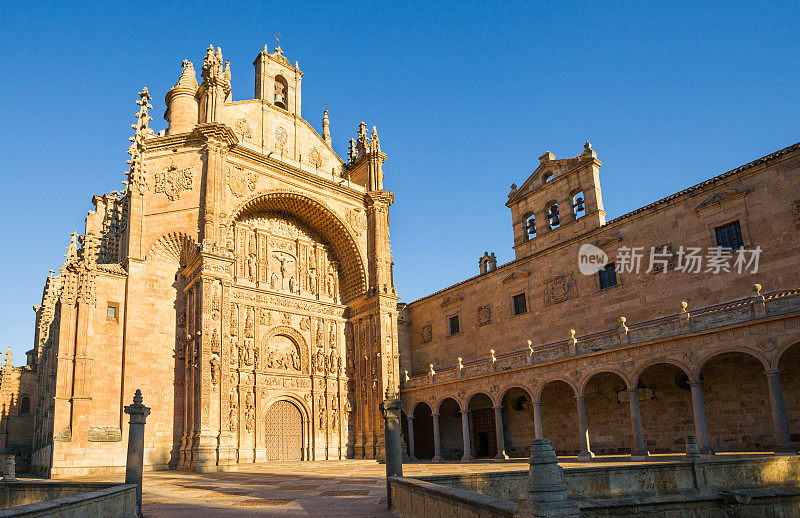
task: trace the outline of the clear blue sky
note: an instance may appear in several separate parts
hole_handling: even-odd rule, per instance
[[[304,70],[303,116],[319,129],[324,104],[330,111],[334,147],[342,157],[359,120],[377,126],[387,155],[385,186],[397,193],[391,221],[396,283],[403,300],[410,301],[477,273],[477,258],[486,250],[495,252],[501,264],[513,258],[510,213],[504,205],[510,184],[525,181],[546,149],[558,157],[575,156],[589,139],[603,163],[601,175],[606,211],[611,218],[800,140],[800,17],[796,3],[765,2],[697,3],[447,3],[364,3],[190,2],[41,3],[1,2],[0,25],[5,54],[0,91],[0,214],[3,232],[0,346],[11,346],[20,365],[33,340],[33,304],[39,303],[45,274],[61,265],[69,231],[82,231],[92,195],[121,188],[136,94],[146,84],[154,97],[154,128],[163,129],[164,94],[178,78],[181,60],[190,59],[198,70],[208,43],[221,47],[232,68],[234,100],[253,97],[253,57],[280,32],[285,55]]]

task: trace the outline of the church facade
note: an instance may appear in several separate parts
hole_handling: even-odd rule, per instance
[[[127,422],[123,409],[139,387],[152,412],[148,419],[145,464],[150,469],[174,468],[207,471],[234,469],[237,464],[282,459],[381,458],[384,442],[378,406],[386,388],[399,390],[397,296],[392,282],[388,211],[394,195],[382,187],[384,155],[374,126],[370,133],[361,122],[346,161],[332,151],[327,110],[323,115],[321,137],[301,115],[302,71],[277,49],[258,53],[255,60],[255,94],[252,100],[233,101],[230,68],[220,49],[208,48],[198,80],[192,63],[185,60],[178,81],[166,95],[168,129],[156,135],[150,128],[150,95],[146,89],[139,93],[125,191],[94,196],[83,235],[73,234],[61,269],[48,275],[41,305],[36,307],[36,342],[29,361],[37,376],[32,462],[34,469],[55,477],[119,470],[125,466]]]

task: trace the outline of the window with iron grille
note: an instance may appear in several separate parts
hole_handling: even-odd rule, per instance
[[[617,279],[616,272],[615,263],[610,263],[598,272],[599,282],[599,286],[601,290],[609,288],[617,285]]]
[[[740,222],[737,220],[715,228],[717,246],[732,249],[737,249],[745,247],[741,230]]]
[[[458,315],[455,315],[448,318],[449,328],[449,335],[458,334],[460,331],[460,321]]]
[[[527,305],[526,300],[525,293],[521,293],[512,296],[512,305],[513,315],[519,315],[527,312]]]

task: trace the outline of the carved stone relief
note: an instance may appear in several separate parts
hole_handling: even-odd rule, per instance
[[[254,191],[256,186],[256,173],[238,166],[229,166],[227,172],[227,180],[228,186],[233,196],[239,198],[250,192]]]
[[[491,309],[489,305],[485,305],[478,308],[478,325],[481,326],[491,323],[492,319],[491,318]]]
[[[420,339],[421,343],[427,343],[431,341],[432,339],[432,328],[430,324],[426,325],[421,328],[421,334]]]
[[[559,275],[546,281],[545,283],[544,304],[547,306],[563,302],[578,296],[577,284],[572,273],[568,275]]]
[[[191,190],[193,183],[193,172],[191,168],[178,169],[173,163],[164,171],[155,173],[154,178],[155,182],[154,189],[154,193],[164,193],[171,202],[180,198],[181,192],[187,190]]]

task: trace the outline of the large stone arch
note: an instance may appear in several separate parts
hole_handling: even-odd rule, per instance
[[[578,396],[578,388],[574,382],[568,378],[564,377],[557,377],[546,378],[538,387],[535,392],[533,392],[534,401],[541,400],[542,393],[546,387],[552,383],[557,382],[562,382],[568,385],[574,392],[574,396]]]
[[[581,396],[585,396],[586,386],[590,380],[599,374],[606,373],[617,375],[625,384],[625,388],[631,388],[634,386],[628,376],[620,370],[608,366],[604,366],[594,370],[581,379],[579,383],[580,392],[578,394]]]
[[[305,374],[311,374],[310,361],[310,352],[309,347],[305,339],[301,333],[292,327],[285,325],[279,325],[270,328],[261,336],[261,347],[266,346],[268,340],[275,336],[282,335],[287,336],[296,343],[299,349],[301,366],[300,371]]]
[[[231,211],[225,221],[225,225],[229,230],[236,220],[251,213],[268,212],[282,213],[298,219],[320,234],[331,246],[334,254],[341,263],[342,285],[343,302],[348,303],[367,291],[366,269],[356,240],[344,221],[335,212],[322,202],[297,192],[286,190],[275,190],[253,194]]]
[[[656,357],[643,362],[630,376],[632,386],[636,386],[643,372],[644,372],[649,368],[661,364],[669,364],[679,369],[687,375],[691,379],[693,375],[692,369],[688,366],[681,362],[676,360],[664,357]]]
[[[773,369],[778,369],[780,360],[788,349],[797,344],[800,343],[800,333],[791,333],[788,338],[784,338],[776,348],[770,359],[770,364]]]

